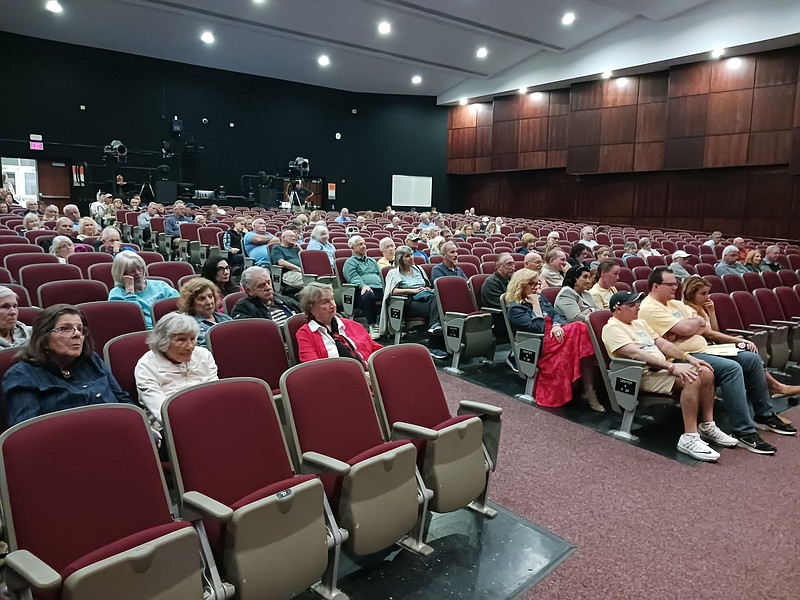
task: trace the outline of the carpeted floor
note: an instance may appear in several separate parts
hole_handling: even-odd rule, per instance
[[[763,432],[766,439],[778,448],[777,456],[759,456],[741,449],[723,450],[719,463],[690,467],[617,440],[464,380],[440,372],[440,378],[453,407],[463,398],[495,404],[504,408],[500,460],[490,493],[490,499],[575,545],[578,550],[523,598],[542,600],[657,599],[735,600],[744,599],[800,599],[800,439]],[[784,413],[793,421],[800,422],[800,407]]]

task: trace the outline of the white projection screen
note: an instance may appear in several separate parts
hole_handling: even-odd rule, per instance
[[[399,207],[404,206],[409,207],[431,207],[432,203],[432,178],[422,176],[392,175],[392,207]]]

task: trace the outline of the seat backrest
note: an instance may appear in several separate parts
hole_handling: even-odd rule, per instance
[[[102,263],[113,263],[113,256],[110,254],[102,252],[84,252],[70,255],[67,259],[67,263],[79,267],[85,279],[90,279],[89,272],[89,267],[92,265]]]
[[[348,358],[333,358],[302,363],[289,369],[281,378],[281,390],[286,407],[288,420],[292,425],[292,441],[298,457],[309,451],[315,451],[346,462],[365,451],[382,443],[382,434],[362,366],[359,362]],[[324,399],[320,394],[320,383],[325,386]]]
[[[746,287],[743,279],[741,275],[729,273],[722,276],[722,280],[725,284],[727,293],[731,293],[735,291],[746,291]]]
[[[550,303],[554,305],[557,296],[561,289],[560,287],[550,287],[541,289],[541,295],[545,297]]]
[[[756,289],[765,287],[764,281],[761,275],[762,274],[749,272],[742,275],[745,285],[748,292],[752,292]]]
[[[728,293],[729,291],[723,279],[716,275],[708,275],[704,277],[710,284],[710,293]]]
[[[729,294],[717,293],[715,294],[710,294],[709,298],[713,301],[720,331],[724,333],[728,329],[742,329],[744,328],[736,306]]]
[[[5,284],[12,283],[13,279],[9,271],[4,267],[0,267],[0,284]]]
[[[464,264],[468,263],[472,264],[478,268],[481,262],[479,256],[469,255],[465,256],[459,256],[457,260],[458,266],[463,268]]]
[[[632,269],[636,267],[642,267],[646,266],[645,260],[641,257],[637,256],[630,256],[625,259],[625,261],[627,268]]]
[[[172,522],[166,488],[145,415],[137,407],[121,404],[102,404],[53,413],[24,422],[7,431],[0,439],[0,460],[4,482],[3,509],[11,547],[29,550],[59,573],[79,558],[132,534]]]
[[[159,252],[149,251],[140,251],[136,253],[144,260],[146,265],[149,265],[155,263],[165,262],[163,256]]]
[[[781,285],[781,278],[778,272],[769,271],[765,271],[761,273],[763,281],[765,287],[769,289],[773,289]]]
[[[194,274],[194,269],[189,263],[183,262],[155,262],[147,265],[147,276],[163,277],[170,281],[175,289],[179,289],[179,281],[181,277],[188,275]]]
[[[50,281],[38,286],[38,306],[45,308],[60,303],[76,305],[84,302],[103,301],[108,298],[108,289],[104,283],[91,280],[70,280],[66,281]]]
[[[138,392],[134,375],[135,367],[140,358],[149,350],[147,339],[148,331],[138,331],[118,336],[108,341],[102,349],[104,359],[120,386],[130,397],[133,402],[138,402]]]
[[[198,231],[202,225],[197,223],[179,223],[179,227],[180,237],[187,240],[194,241],[199,241]]]
[[[31,253],[11,254],[5,258],[5,267],[9,272],[13,280],[19,282],[20,280],[19,272],[22,267],[35,264],[59,264],[57,256],[51,254]],[[35,293],[33,297],[35,298]]]
[[[330,276],[334,275],[328,254],[321,250],[301,250],[300,257],[301,267],[304,274],[309,274],[321,276]]]
[[[459,261],[458,267],[461,268],[467,278],[469,278],[475,275],[479,274],[479,268],[477,265],[470,263],[460,263]]]
[[[277,394],[280,384],[280,377],[289,367],[288,357],[279,326],[271,320],[258,318],[222,322],[212,326],[206,334],[207,346],[214,356],[220,379],[236,377],[253,377],[266,382]],[[248,348],[243,353],[242,348]]]
[[[637,266],[632,268],[632,272],[635,280],[647,280],[647,279],[652,271],[652,268],[645,266]]]
[[[243,292],[235,292],[228,295],[224,297],[223,302],[223,307],[226,314],[230,315],[232,311],[235,304],[242,298],[246,297],[247,293]]]
[[[480,267],[481,274],[490,275],[496,271],[496,262],[483,262]]]
[[[624,267],[620,267],[619,272],[619,281],[626,283],[632,287],[634,280],[633,274],[630,268]]]
[[[305,314],[299,314],[291,316],[284,325],[284,339],[286,340],[290,362],[294,365],[300,364],[299,354],[299,350],[297,342],[297,332],[307,321]]]
[[[761,310],[752,293],[739,291],[731,293],[731,297],[735,304],[743,325],[746,329],[754,324],[768,324]]]
[[[780,304],[784,314],[787,318],[800,317],[800,298],[791,287],[786,286],[782,286],[775,289],[776,296]]]
[[[156,301],[151,307],[152,322],[154,325],[165,315],[171,312],[177,311],[178,307],[178,300],[177,296],[172,298],[166,298]]]
[[[490,275],[484,274],[479,274],[469,277],[469,286],[472,292],[474,302],[477,307],[481,307],[482,302],[481,299],[482,298],[481,293],[483,285]]]
[[[468,314],[477,311],[477,308],[470,292],[467,280],[460,277],[447,277],[438,277],[434,282],[434,287],[436,291],[437,300],[440,307],[440,314],[444,314],[449,312],[464,313]]]
[[[781,269],[778,273],[781,282],[780,285],[783,286],[787,286],[791,287],[800,283],[800,278],[794,271],[787,269]]]
[[[779,301],[773,289],[760,288],[754,291],[753,294],[767,323],[771,323],[772,321],[785,320],[786,318]]]
[[[93,280],[103,282],[108,288],[110,290],[114,288],[115,284],[112,274],[112,263],[104,262],[95,264],[89,266],[88,269],[89,278]]]
[[[4,286],[12,290],[17,294],[18,302],[18,307],[29,307],[33,305],[27,289],[22,286],[18,284],[6,283]]]
[[[19,281],[28,291],[31,298],[38,298],[38,290],[41,285],[48,282],[70,280],[82,280],[82,275],[80,269],[74,265],[62,264],[30,264],[22,267],[19,272]]]
[[[203,226],[198,229],[198,238],[201,244],[212,246],[219,246],[218,239],[218,234],[222,231],[217,227]]]
[[[123,334],[146,330],[144,317],[140,308],[137,304],[121,301],[100,301],[83,303],[78,306],[85,314],[96,348],[103,348],[108,341]]]
[[[0,382],[4,377],[6,372],[16,361],[16,356],[19,349],[17,348],[8,348],[0,350]],[[0,433],[4,432],[7,428],[7,412],[8,408],[5,401],[2,390],[0,386]]]
[[[604,344],[602,341],[602,331],[608,321],[612,316],[611,311],[596,311],[589,314],[589,326],[592,331],[597,342],[597,348],[600,352],[605,364],[601,365],[602,368],[607,369],[610,364],[610,357]]]
[[[713,264],[703,263],[701,262],[694,266],[698,275],[704,277],[708,275],[716,275],[715,268]]]

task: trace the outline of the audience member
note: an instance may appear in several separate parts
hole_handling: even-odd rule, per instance
[[[430,221],[430,214],[427,212],[425,212],[420,215],[420,220],[418,224],[418,229],[425,229],[432,228],[436,225]]]
[[[30,214],[34,214],[39,218],[43,217],[44,213],[40,210],[39,203],[36,199],[32,198],[25,201],[25,205],[26,209],[25,216]]]
[[[159,280],[148,281],[145,277],[146,265],[143,259],[137,253],[127,250],[123,250],[116,255],[112,267],[112,276],[116,285],[109,292],[109,301],[122,301],[134,303],[142,309],[147,330],[153,328],[151,308],[156,301],[166,298],[173,298],[179,295],[178,291],[167,283]]]
[[[0,349],[4,349],[26,345],[31,335],[31,327],[18,321],[18,296],[14,291],[5,286],[0,286]]]
[[[515,270],[515,263],[511,253],[505,252],[498,255],[495,263],[496,267],[494,272],[486,279],[481,287],[480,307],[494,309],[500,311],[501,307],[501,296],[506,292],[508,284]],[[494,334],[497,341],[507,341],[507,334],[503,314],[495,311],[492,316]],[[507,364],[516,372],[518,371],[512,351],[507,358]]]
[[[222,249],[228,252],[228,260],[230,265],[240,271],[244,264],[243,247],[243,239],[246,234],[245,227],[245,219],[239,216],[234,219],[234,225],[225,231],[222,238]]]
[[[301,263],[299,255],[300,249],[296,243],[296,235],[294,231],[290,229],[285,229],[281,234],[280,243],[272,245],[271,254],[271,264],[282,267],[281,281],[284,285],[292,290],[300,290],[304,285]]]
[[[771,271],[776,272],[784,268],[779,261],[781,250],[779,246],[775,245],[770,245],[765,250],[765,255],[759,267],[762,272]]]
[[[119,230],[112,226],[108,226],[103,229],[99,239],[91,244],[97,252],[104,252],[115,256],[124,251],[133,251],[135,247],[122,244],[121,237]]]
[[[544,260],[545,264],[541,270],[542,287],[562,287],[563,283],[563,274],[569,267],[565,252],[559,248],[555,248],[544,255]]]
[[[638,244],[634,241],[626,241],[623,248],[622,260],[624,261],[631,257],[638,256]]]
[[[64,304],[57,304],[43,310],[34,323],[28,343],[22,347],[18,355],[18,362],[7,371],[2,383],[3,394],[8,410],[8,425],[12,426],[34,417],[62,410],[95,404],[120,402],[129,404],[131,400],[120,387],[103,361],[93,350],[93,344],[84,314],[75,307]]]
[[[58,206],[50,204],[45,208],[43,217],[44,221],[56,221],[59,217],[59,211]]]
[[[649,368],[642,371],[641,390],[653,393],[668,394],[680,389],[680,405],[683,417],[684,432],[677,442],[677,450],[699,460],[716,462],[720,455],[708,445],[707,440],[722,446],[732,447],[737,444],[737,439],[726,434],[716,426],[713,417],[714,395],[713,375],[710,366],[704,361],[684,353],[672,343],[657,335],[646,321],[638,318],[639,303],[645,294],[623,291],[614,294],[609,303],[613,314],[602,331],[602,341],[611,357],[643,361]],[[682,362],[668,361],[668,357]]]
[[[536,251],[536,237],[531,233],[526,233],[522,235],[520,242],[522,242],[520,246],[516,251],[518,254],[526,255],[530,252]]]
[[[660,252],[652,247],[652,242],[650,238],[645,236],[639,239],[639,247],[638,256],[645,259],[649,256],[661,256]]]
[[[75,252],[74,245],[72,241],[68,236],[58,235],[51,240],[50,248],[49,252],[57,257],[59,264],[67,264],[67,258]]]
[[[588,292],[591,297],[595,306],[599,309],[608,309],[611,296],[619,291],[615,288],[619,278],[620,268],[616,262],[609,260],[600,263],[596,271],[594,284]]]
[[[180,233],[180,223],[191,223],[194,219],[189,213],[189,206],[179,202],[175,202],[173,209],[173,213],[164,221],[164,231],[167,236],[172,236],[171,253],[173,259],[180,258],[180,253],[181,240]]]
[[[394,240],[390,237],[383,237],[379,243],[379,247],[383,255],[377,262],[379,267],[381,268],[394,266],[396,246]],[[433,250],[431,246],[431,255],[433,255]]]
[[[579,320],[587,322],[591,313],[598,310],[588,290],[593,286],[593,282],[590,269],[582,264],[572,267],[565,273],[563,286],[556,297],[554,306],[569,323]]]
[[[251,257],[257,266],[269,267],[271,263],[270,260],[270,251],[268,245],[275,236],[267,231],[266,221],[262,218],[257,218],[252,220],[252,231],[247,232],[244,236],[243,241],[244,246],[247,256]]]
[[[311,238],[306,247],[307,250],[320,250],[325,252],[328,256],[333,272],[336,273],[335,260],[335,253],[336,249],[332,243],[329,240],[330,233],[327,227],[323,224],[316,225],[311,233]]]
[[[431,271],[431,284],[440,277],[455,276],[467,279],[463,270],[457,266],[456,262],[458,258],[457,245],[453,242],[446,242],[442,247],[442,262],[434,265]]]
[[[690,255],[682,250],[678,250],[672,254],[672,259],[673,261],[670,268],[677,277],[679,281],[684,279],[690,276],[690,274],[686,268]]]
[[[592,255],[592,251],[582,243],[576,243],[571,247],[569,256],[567,260],[570,266],[574,266],[583,265],[588,267],[591,261]]]
[[[217,310],[220,293],[216,285],[210,280],[201,277],[191,279],[182,286],[178,300],[178,310],[191,316],[196,320],[199,327],[197,335],[197,346],[206,347],[206,332],[215,324],[232,320],[230,316]]]
[[[715,267],[715,273],[720,277],[726,274],[742,274],[748,272],[748,269],[742,264],[736,261],[738,260],[739,249],[733,245],[729,245],[723,250],[722,259]]]
[[[140,402],[148,412],[152,425],[157,429],[161,429],[162,417],[161,408],[167,397],[190,386],[216,381],[218,377],[217,366],[211,353],[205,348],[197,346],[198,324],[194,318],[185,314],[174,312],[162,317],[148,336],[147,340],[150,350],[145,353],[137,363],[134,372]]]
[[[68,204],[63,207],[63,212],[66,217],[70,218],[73,224],[73,233],[79,233],[79,224],[81,219],[80,212],[78,208],[75,204]]]
[[[76,237],[78,240],[83,241],[88,237],[98,237],[100,233],[99,227],[92,217],[84,217],[80,219]]]
[[[341,224],[347,223],[352,221],[349,215],[349,210],[346,208],[342,208],[339,215],[335,218],[335,222]]]
[[[522,268],[511,277],[506,294],[509,321],[514,332],[521,331],[544,335],[544,342],[537,364],[538,373],[535,386],[536,405],[551,407],[563,406],[573,398],[572,385],[580,378],[583,383],[582,397],[595,412],[605,412],[605,408],[599,402],[594,388],[593,375],[595,364],[594,351],[586,323],[579,321],[568,324],[547,299],[539,294],[539,273]]]
[[[429,259],[425,252],[419,248],[419,235],[412,233],[407,236],[406,241],[406,245],[412,249],[412,256],[423,259],[425,263],[429,263]]]
[[[41,225],[41,221],[39,215],[34,212],[29,212],[24,215],[22,225],[24,232],[35,231],[45,231],[45,228]]]
[[[587,225],[581,229],[581,238],[580,242],[587,248],[592,251],[598,246],[598,242],[594,239],[595,233],[592,227]]]
[[[152,239],[151,220],[154,217],[158,216],[157,207],[154,201],[147,205],[145,210],[140,212],[140,213],[137,217],[137,224],[141,231],[142,241],[146,244]]]
[[[243,271],[240,281],[246,293],[246,297],[239,299],[231,310],[232,319],[257,318],[263,318],[272,320],[281,327],[291,316],[300,312],[299,304],[293,299],[274,293],[269,269],[257,266],[253,266]]]
[[[60,217],[55,223],[54,233],[58,236],[65,237],[70,240],[73,244],[80,243],[81,240],[77,237],[73,235],[72,221],[66,217]],[[54,242],[54,238],[50,238],[41,241],[40,244],[45,251],[45,252],[49,252]]]
[[[593,273],[596,271],[600,263],[600,262],[611,259],[613,255],[611,250],[612,249],[606,246],[601,246],[597,245],[593,252],[594,260],[591,261],[589,267]]]
[[[721,241],[722,237],[722,233],[719,231],[715,231],[710,234],[709,239],[702,244],[706,246],[715,247]]]
[[[747,253],[744,263],[744,266],[748,272],[759,273],[761,272],[760,264],[761,266],[762,258],[761,253],[757,250],[752,250]]]
[[[448,240],[442,235],[437,235],[432,238],[428,244],[429,248],[430,256],[441,256],[442,252],[441,248],[443,244]]]
[[[231,276],[231,268],[227,259],[220,255],[216,255],[208,258],[202,267],[200,276],[214,283],[217,287],[222,297],[241,291],[241,287],[234,283]]]
[[[348,244],[353,254],[345,263],[343,269],[343,276],[346,281],[356,286],[354,299],[355,307],[361,310],[367,322],[370,337],[377,340],[380,336],[378,323],[379,307],[382,303],[384,294],[381,270],[376,260],[366,255],[366,244],[363,238],[358,235],[350,238]]]
[[[527,269],[533,270],[539,272],[542,270],[544,263],[542,255],[537,252],[531,252],[524,256],[523,267]]]

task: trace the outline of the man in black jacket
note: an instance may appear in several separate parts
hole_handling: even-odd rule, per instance
[[[505,252],[498,255],[496,262],[496,270],[484,282],[481,288],[481,307],[494,308],[499,310],[501,307],[500,298],[506,291],[509,281],[515,270],[515,263],[513,257],[510,253]],[[507,340],[507,334],[504,319],[502,314],[493,314],[493,327],[496,339],[503,341]]]
[[[240,282],[248,296],[237,301],[232,310],[231,315],[233,319],[254,318],[266,318],[274,321],[277,325],[282,326],[292,315],[300,313],[300,308],[297,302],[290,298],[274,293],[269,270],[262,267],[254,266],[243,271]]]

